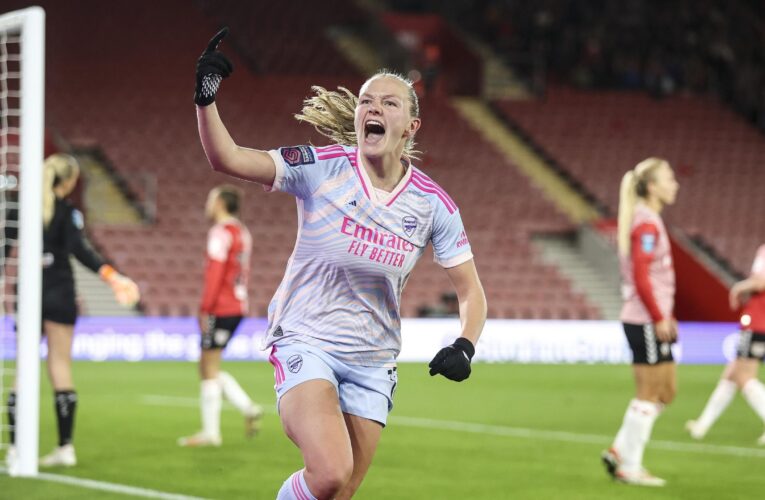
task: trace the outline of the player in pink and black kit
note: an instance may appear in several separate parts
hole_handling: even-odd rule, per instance
[[[248,310],[248,287],[252,241],[249,231],[236,217],[239,211],[241,200],[240,191],[233,186],[223,185],[210,190],[205,209],[206,214],[215,224],[208,232],[204,289],[199,312],[199,323],[202,334],[201,339],[200,375],[201,379],[200,399],[202,430],[197,434],[179,439],[179,446],[217,446],[221,445],[220,417],[222,396],[226,397],[245,417],[246,434],[251,437],[256,431],[263,410],[251,400],[233,377],[228,373],[220,370],[222,353]]]
[[[686,428],[694,439],[702,439],[731,402],[739,388],[747,402],[765,424],[765,385],[757,379],[760,364],[765,360],[765,244],[758,248],[749,278],[734,284],[729,293],[730,308],[740,310],[740,337],[736,359],[727,365],[717,386],[710,397],[700,417],[686,423]],[[765,445],[765,433],[758,440],[758,444]]]
[[[633,353],[633,368],[636,384],[636,397],[630,401],[621,427],[610,449],[603,452],[602,459],[610,475],[616,479],[626,483],[647,486],[663,486],[665,481],[650,474],[642,465],[643,453],[654,423],[666,405],[674,399],[676,388],[676,375],[671,346],[677,339],[677,324],[673,316],[675,288],[675,276],[669,238],[660,214],[665,205],[673,205],[679,187],[669,163],[659,158],[649,158],[640,163],[625,175],[621,184],[618,229],[618,237],[624,303],[621,318],[629,345]]]
[[[411,82],[388,72],[377,73],[363,85],[358,98],[345,88],[333,93],[315,86],[316,95],[305,101],[299,119],[312,124],[335,143],[327,147],[297,146],[268,151],[237,147],[223,124],[213,103],[220,81],[231,73],[231,64],[215,49],[227,30],[222,30],[210,43],[197,64],[196,104],[200,139],[213,169],[262,184],[269,191],[283,191],[296,197],[298,213],[298,237],[284,277],[269,307],[269,332],[267,341],[275,371],[277,403],[284,431],[300,449],[306,467],[289,476],[277,494],[278,500],[345,499],[353,496],[368,471],[391,407],[397,380],[396,359],[401,347],[400,295],[415,264],[429,243],[433,246],[435,261],[444,268],[460,300],[461,336],[437,353],[429,365],[431,375],[441,374],[454,381],[463,381],[471,374],[471,360],[486,317],[486,301],[457,206],[444,190],[412,164],[414,137],[420,126],[419,107]]]

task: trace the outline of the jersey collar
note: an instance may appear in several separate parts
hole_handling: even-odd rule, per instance
[[[412,169],[411,163],[407,162],[405,168],[405,174],[392,191],[384,198],[378,195],[377,191],[373,186],[371,181],[363,165],[360,155],[360,152],[357,148],[355,165],[354,166],[365,193],[370,200],[377,205],[391,206],[397,198],[405,189],[411,181]]]

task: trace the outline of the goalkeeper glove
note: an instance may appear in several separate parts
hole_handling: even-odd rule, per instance
[[[194,99],[195,104],[199,106],[207,106],[214,102],[216,94],[222,80],[230,75],[234,71],[231,62],[220,52],[216,50],[222,40],[228,33],[228,27],[223,27],[210,41],[207,47],[198,60],[196,68],[196,83]]]
[[[473,344],[467,338],[461,337],[456,339],[453,344],[443,348],[437,353],[429,365],[430,371],[430,375],[433,376],[439,373],[451,380],[459,382],[468,378],[471,373],[471,360],[475,352]]]
[[[99,274],[104,281],[109,284],[119,304],[125,307],[133,307],[140,301],[140,292],[138,286],[129,278],[119,273],[109,265],[103,265],[99,270]]]

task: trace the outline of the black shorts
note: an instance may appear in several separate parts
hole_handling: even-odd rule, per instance
[[[203,350],[216,349],[222,349],[226,347],[229,341],[233,336],[236,330],[243,318],[242,316],[234,316],[218,317],[211,315],[208,318],[208,325],[206,325],[206,330],[202,332],[201,341],[201,347]]]
[[[654,330],[654,325],[649,323],[644,325],[623,323],[624,330],[630,347],[633,353],[633,364],[643,364],[654,365],[666,362],[674,362],[670,342],[659,342],[656,338]]]
[[[42,319],[68,325],[74,325],[77,317],[77,312],[76,297],[73,283],[60,283],[53,286],[44,287],[42,295]]]
[[[765,332],[756,332],[749,330],[741,330],[739,341],[737,348],[737,358],[747,358],[758,359],[761,361],[765,361]]]

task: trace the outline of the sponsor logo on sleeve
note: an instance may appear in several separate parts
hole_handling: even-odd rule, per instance
[[[641,247],[644,253],[649,253],[653,252],[656,246],[656,235],[652,234],[642,234],[641,237]]]
[[[307,146],[298,146],[294,147],[287,147],[280,150],[282,157],[287,165],[294,167],[302,165],[311,164],[315,163],[315,158],[312,150]]]
[[[469,241],[465,232],[466,231],[461,231],[459,238],[456,244],[457,248],[460,248],[466,245],[469,245]]]

